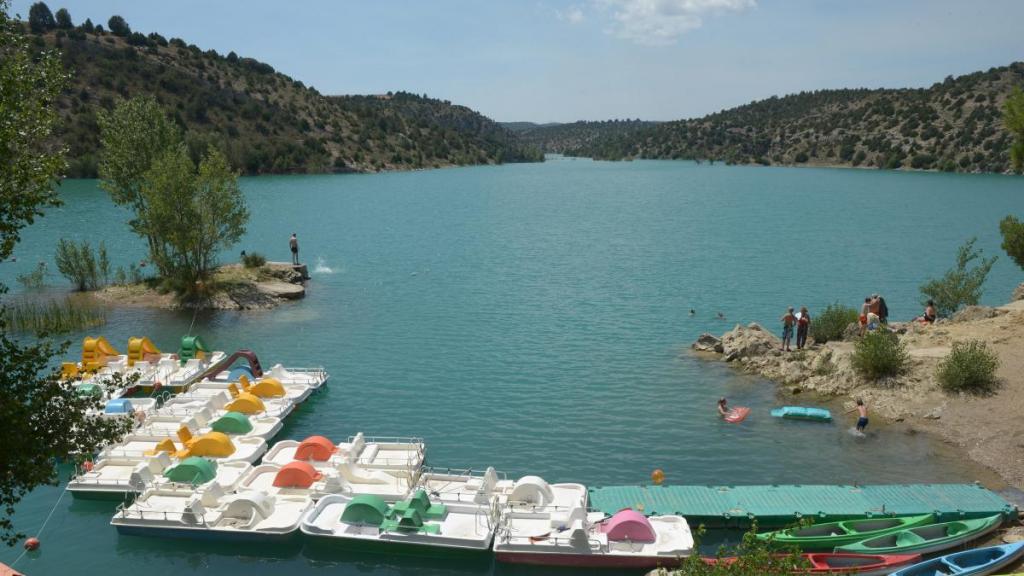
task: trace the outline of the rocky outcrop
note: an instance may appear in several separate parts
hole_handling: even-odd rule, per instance
[[[723,348],[721,339],[709,333],[703,333],[692,345],[692,350],[703,352],[711,352],[722,353]]]
[[[1007,313],[1007,311],[984,306],[967,306],[954,314],[951,318],[951,322],[956,323],[971,322],[979,320],[983,320],[997,317]]]
[[[770,352],[779,350],[781,346],[781,340],[756,323],[751,323],[745,327],[737,324],[732,330],[721,337],[721,352],[725,361],[729,362],[762,356]]]
[[[1012,294],[1011,301],[1012,302],[1024,300],[1024,283],[1022,283],[1016,287]]]
[[[300,284],[291,283],[275,280],[259,282],[256,286],[257,290],[272,297],[288,300],[295,300],[304,297],[305,293],[305,288]]]

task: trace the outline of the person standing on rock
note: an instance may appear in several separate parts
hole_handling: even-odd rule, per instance
[[[811,319],[807,307],[803,306],[800,311],[799,317],[797,321],[797,332],[796,336],[797,348],[799,350],[805,347]]]
[[[289,242],[290,249],[292,256],[292,264],[297,265],[300,263],[298,254],[299,250],[297,236],[294,232],[290,237]]]
[[[782,351],[791,351],[791,343],[794,325],[796,323],[796,319],[793,307],[789,307],[786,313],[782,316],[781,321],[783,322],[782,343]]]

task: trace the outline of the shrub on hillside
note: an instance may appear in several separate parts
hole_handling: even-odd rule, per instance
[[[876,380],[886,377],[899,375],[906,371],[909,360],[909,356],[904,345],[895,334],[884,329],[881,329],[867,334],[857,342],[850,362],[857,373],[868,380]]]
[[[858,313],[856,309],[842,305],[837,302],[830,305],[816,317],[811,318],[810,335],[814,342],[823,344],[829,341],[835,341],[842,340],[844,332],[849,324],[858,322]]]
[[[263,266],[266,262],[266,258],[262,254],[255,252],[242,256],[242,261],[245,268],[258,268]]]
[[[996,353],[988,349],[986,343],[980,341],[972,340],[967,342],[957,342],[953,344],[951,352],[939,364],[936,371],[936,377],[941,387],[947,391],[954,392],[987,393],[992,391],[999,385],[995,374],[1000,362]]]

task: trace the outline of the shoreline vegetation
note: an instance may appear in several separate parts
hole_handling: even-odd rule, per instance
[[[308,279],[305,265],[296,265],[280,262],[267,262],[261,266],[252,268],[239,264],[224,264],[213,270],[200,295],[185,298],[161,287],[159,282],[151,280],[134,283],[111,285],[89,293],[96,300],[108,306],[140,307],[172,310],[179,309],[224,310],[268,310],[287,302],[302,299],[305,295],[305,283]]]
[[[1004,122],[1002,112],[1024,81],[1024,61],[956,77],[949,76],[925,89],[860,89],[818,90],[772,97],[697,118],[664,122],[632,120],[589,121],[561,124],[506,123],[522,143],[552,153],[603,160],[676,159],[743,165],[817,166],[978,173],[1007,173],[1021,170],[1017,161],[1024,152],[1017,134],[1020,126]]]
[[[1018,424],[1024,408],[1024,336],[1024,284],[1015,291],[1013,302],[998,307],[968,306],[947,319],[928,324],[915,320],[888,324],[909,357],[903,373],[875,380],[866,379],[853,367],[858,329],[851,325],[842,340],[823,343],[811,342],[803,351],[781,352],[781,338],[757,324],[740,325],[720,336],[705,333],[689,347],[697,357],[730,363],[743,372],[763,377],[777,384],[780,393],[796,403],[805,394],[841,404],[844,411],[854,409],[856,397],[865,400],[871,415],[891,423],[902,423],[908,433],[924,432],[956,448],[974,462],[993,471],[1015,489],[1024,490],[1024,437]],[[983,341],[998,359],[997,388],[977,393],[946,391],[939,376],[940,367],[963,343]],[[839,427],[853,427],[855,416],[839,416]]]

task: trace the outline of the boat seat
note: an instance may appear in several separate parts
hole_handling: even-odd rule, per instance
[[[555,529],[563,530],[585,523],[587,515],[585,509],[578,507],[574,507],[570,509],[554,511],[550,515],[550,526]]]
[[[378,454],[380,450],[380,446],[377,444],[368,444],[359,455],[359,459],[368,462],[372,462],[373,460]]]
[[[367,470],[352,462],[345,461],[338,465],[338,470],[341,476],[350,483],[357,484],[389,484],[394,483],[396,478],[384,472],[375,470]]]

